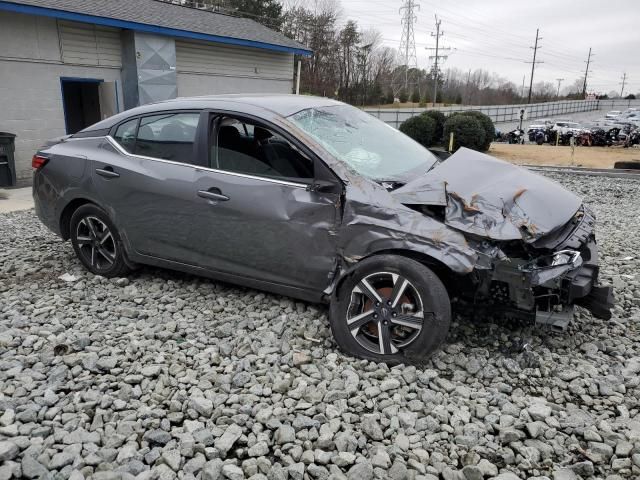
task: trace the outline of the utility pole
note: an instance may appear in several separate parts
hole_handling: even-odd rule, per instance
[[[439,59],[444,59],[448,58],[448,55],[440,55],[439,52],[442,51],[450,51],[450,48],[440,48],[439,43],[439,38],[445,33],[440,31],[441,20],[438,19],[437,15],[435,16],[436,24],[436,32],[431,32],[431,36],[436,38],[436,44],[435,48],[431,47],[425,48],[428,50],[435,50],[435,55],[429,56],[429,59],[434,59],[434,89],[432,102],[435,107],[437,97],[438,79],[438,67]]]
[[[537,63],[545,63],[541,61],[536,61],[537,50],[542,47],[538,47],[538,41],[542,39],[539,35],[539,28],[536,31],[536,37],[534,47],[529,47],[533,49],[533,62],[525,62],[527,63],[531,63],[532,65],[530,84],[527,103],[531,103],[532,89],[534,75],[535,67]]]
[[[523,75],[523,80],[521,90],[521,98],[524,98],[524,93],[525,83],[526,75]]]
[[[625,85],[626,81],[626,72],[625,72],[622,77],[620,97],[622,98]]]
[[[470,103],[469,87],[470,81],[471,69],[469,69],[468,72],[467,80],[465,90],[465,98],[467,106]]]
[[[557,83],[558,82],[556,98],[559,98],[559,94],[561,82],[565,79],[563,78],[556,78]]]
[[[405,69],[405,75],[404,84],[405,92],[409,95],[408,89],[409,83],[409,68],[413,67],[417,68],[417,58],[415,42],[415,36],[414,25],[417,19],[415,11],[420,9],[420,5],[417,4],[415,0],[406,0],[401,8],[400,6],[399,12],[402,16],[401,22],[402,28],[402,35],[399,50],[400,57],[404,59]]]
[[[586,98],[587,85],[587,81],[589,70],[590,61],[592,54],[592,50],[590,47],[589,51],[588,58],[586,62],[586,67],[584,80],[583,87],[583,98]]]
[[[361,51],[361,57],[363,61],[363,65],[362,78],[363,89],[362,106],[364,106],[366,102],[367,88],[367,80],[368,82],[367,75],[368,75],[367,70],[367,60],[371,49],[374,43],[372,43],[359,47]]]

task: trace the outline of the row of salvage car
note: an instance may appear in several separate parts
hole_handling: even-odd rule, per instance
[[[546,143],[558,145],[597,146],[615,146],[630,147],[640,145],[640,110],[636,108],[630,108],[624,112],[618,111],[608,112],[604,118],[582,124],[569,120],[559,120],[543,119],[537,120],[527,128],[527,133],[528,140],[539,145]],[[524,135],[522,135],[522,143],[524,143]]]

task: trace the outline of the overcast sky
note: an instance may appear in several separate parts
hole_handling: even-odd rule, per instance
[[[434,38],[429,35],[435,30],[435,14],[442,19],[441,45],[453,48],[443,67],[457,67],[463,70],[482,68],[498,73],[520,86],[524,75],[528,86],[532,64],[523,63],[531,60],[536,28],[540,27],[540,40],[537,60],[545,62],[536,66],[533,82],[550,81],[557,85],[556,78],[563,78],[562,89],[583,77],[589,48],[593,49],[588,85],[588,91],[607,93],[612,90],[620,91],[623,72],[628,73],[625,94],[640,92],[640,0],[530,0],[416,0],[420,5],[415,26],[415,36],[418,65],[424,67],[430,66],[429,53],[425,48],[435,46]],[[395,48],[400,47],[401,31],[399,8],[406,0],[339,0],[343,11],[343,19],[355,19],[363,29],[373,27],[380,31],[386,45]]]

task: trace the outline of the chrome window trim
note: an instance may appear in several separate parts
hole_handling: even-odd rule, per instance
[[[133,154],[124,149],[110,134],[104,137],[119,153],[128,157],[165,163],[189,167],[197,170],[206,171],[244,178],[263,181],[276,184],[289,186],[299,188],[307,189],[310,185],[301,183],[289,182],[270,178],[251,175],[227,171],[180,162]]]

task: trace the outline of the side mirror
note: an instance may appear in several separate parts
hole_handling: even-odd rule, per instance
[[[317,179],[308,187],[308,191],[316,192],[321,193],[334,193],[336,189],[336,183],[332,181]]]

